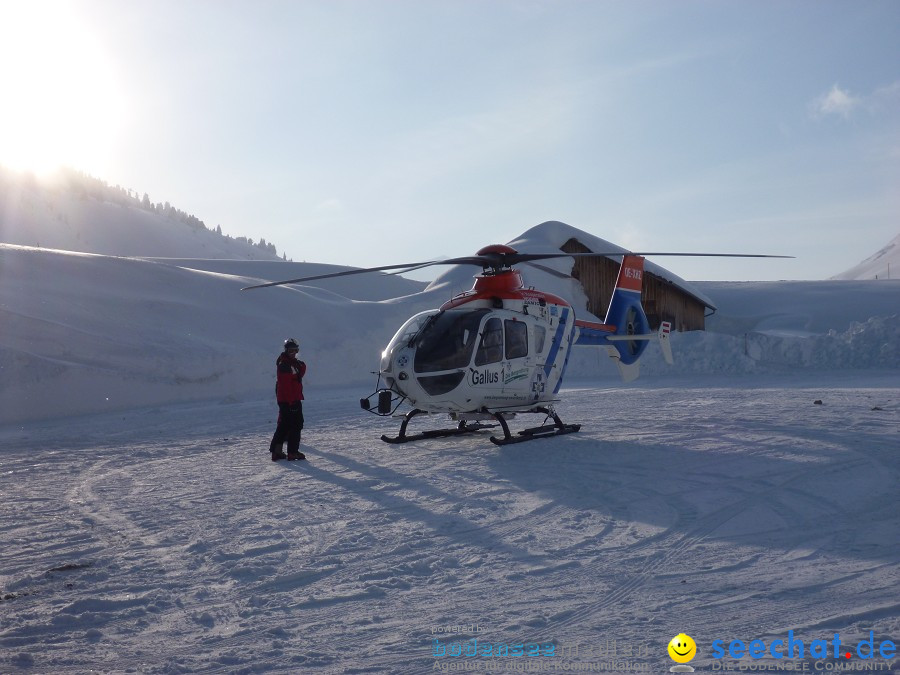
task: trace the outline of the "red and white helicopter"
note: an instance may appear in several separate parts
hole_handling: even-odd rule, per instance
[[[554,408],[573,346],[604,346],[627,382],[638,376],[638,362],[650,341],[658,341],[667,362],[673,363],[669,342],[670,322],[662,322],[657,331],[651,331],[641,300],[644,256],[652,255],[748,257],[789,257],[749,254],[629,253],[519,253],[507,245],[490,245],[467,257],[353,270],[254,285],[241,290],[304,282],[348,275],[391,270],[410,271],[429,266],[471,264],[483,267],[472,289],[454,297],[439,308],[417,313],[401,326],[382,353],[375,393],[360,401],[362,408],[382,416],[392,415],[405,400],[413,407],[404,417],[397,437],[381,436],[388,443],[402,443],[421,439],[457,435],[500,425],[504,437],[491,436],[492,443],[502,445],[579,431],[580,425],[562,423]],[[551,258],[615,256],[623,257],[616,284],[603,324],[577,319],[573,307],[560,297],[524,286],[520,272],[512,266]],[[447,413],[457,427],[406,434],[411,419],[426,413]],[[507,421],[519,413],[545,414],[544,424],[511,434]]]

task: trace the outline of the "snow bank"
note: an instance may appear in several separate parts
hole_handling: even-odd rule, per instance
[[[754,332],[737,335],[698,331],[673,335],[672,343],[676,361],[674,365],[666,365],[658,351],[651,348],[642,363],[642,373],[652,376],[671,374],[729,374],[733,375],[783,373],[788,374],[803,370],[829,372],[855,370],[870,370],[874,372],[889,370],[900,370],[900,314],[889,316],[872,317],[864,322],[853,322],[845,331],[830,330],[823,334],[809,335],[797,335]]]

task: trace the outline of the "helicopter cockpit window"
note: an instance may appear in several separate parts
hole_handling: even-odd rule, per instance
[[[478,334],[478,328],[483,317],[489,310],[447,310],[436,315],[422,327],[415,340],[416,349],[414,363],[415,373],[424,373],[466,368],[469,364]]]
[[[496,318],[491,318],[485,324],[480,345],[476,354],[475,361],[475,366],[480,366],[501,361],[503,358],[503,333],[501,320]]]

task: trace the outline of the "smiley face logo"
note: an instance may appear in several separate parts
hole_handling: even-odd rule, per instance
[[[686,663],[692,660],[696,654],[696,643],[688,634],[680,633],[671,639],[668,645],[668,652],[671,658],[677,663]]]

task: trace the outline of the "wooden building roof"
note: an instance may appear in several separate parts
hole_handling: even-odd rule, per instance
[[[699,293],[692,290],[687,283],[656,265],[648,263],[645,267],[642,302],[652,328],[657,328],[661,321],[671,321],[677,331],[704,330],[707,309],[715,309],[714,305]],[[571,275],[579,280],[588,298],[588,311],[600,318],[605,317],[618,274],[620,263],[616,256],[593,258],[576,258]],[[571,238],[559,248],[568,253],[592,251],[576,238]]]

